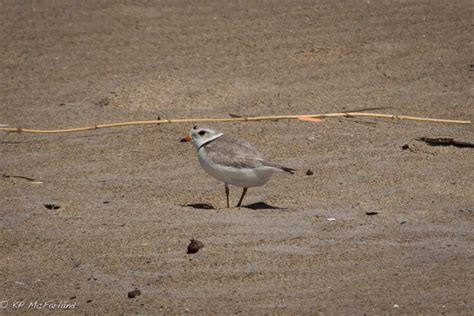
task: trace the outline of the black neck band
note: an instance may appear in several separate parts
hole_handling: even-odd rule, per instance
[[[211,143],[212,142],[223,136],[224,135],[221,135],[208,141],[200,145],[197,150],[198,151],[204,146]]]

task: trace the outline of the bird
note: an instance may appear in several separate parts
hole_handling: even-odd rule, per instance
[[[230,192],[229,185],[231,185],[243,188],[242,194],[236,207],[240,207],[247,192],[248,188],[262,186],[269,181],[274,172],[283,172],[291,174],[296,173],[295,169],[283,166],[267,161],[252,145],[245,141],[225,134],[221,132],[205,127],[194,126],[190,131],[189,135],[181,138],[180,142],[191,142],[197,150],[198,159],[202,168],[211,176],[224,183],[227,204],[227,208],[230,208],[229,197]]]

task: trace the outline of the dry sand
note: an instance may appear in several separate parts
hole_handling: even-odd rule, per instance
[[[74,313],[259,314],[462,314],[474,313],[474,197],[473,180],[474,152],[471,148],[431,147],[414,139],[421,136],[447,136],[474,142],[473,126],[369,120],[328,119],[321,123],[289,121],[210,125],[254,143],[271,161],[299,169],[296,175],[277,174],[266,186],[249,190],[244,207],[225,209],[224,186],[207,175],[199,166],[193,147],[177,141],[193,125],[183,124],[115,129],[60,135],[0,134],[0,212],[1,268],[0,313],[26,313],[65,312],[61,307],[47,306],[40,310],[41,302],[75,304]],[[150,1],[0,1],[0,122],[14,126],[44,128],[73,127],[114,121],[182,117],[228,117],[229,113],[244,115],[324,113],[372,107],[388,107],[378,112],[440,118],[473,119],[472,84],[472,3],[468,1],[344,1],[218,2]],[[185,254],[190,238],[201,240],[206,246],[194,255]],[[232,203],[236,203],[241,190],[231,187]],[[191,204],[210,204],[213,209],[187,207]],[[142,294],[128,299],[127,293],[137,288]],[[40,184],[11,175],[35,178]],[[57,204],[60,208],[47,209],[43,204]]]

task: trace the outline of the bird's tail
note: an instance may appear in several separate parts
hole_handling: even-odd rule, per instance
[[[297,171],[296,170],[292,168],[281,166],[280,167],[283,171],[288,173],[293,174]]]
[[[280,165],[267,162],[263,162],[264,165],[275,168],[281,171],[287,172],[288,173],[293,174],[297,171],[295,169],[283,166]]]

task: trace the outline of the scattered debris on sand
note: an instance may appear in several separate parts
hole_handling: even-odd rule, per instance
[[[128,292],[128,298],[134,298],[141,295],[141,291],[139,289],[135,289],[135,290]]]
[[[52,204],[43,204],[43,206],[49,210],[55,210],[60,208],[61,207],[60,205]]]
[[[187,248],[187,252],[188,254],[192,254],[197,253],[200,249],[204,247],[204,244],[200,241],[193,239],[192,240],[191,238],[190,243]]]
[[[421,137],[416,139],[416,140],[425,142],[426,143],[432,146],[453,146],[463,148],[467,147],[472,148],[474,148],[474,144],[473,142],[469,142],[456,140],[452,138],[446,137],[433,138],[427,137]]]

